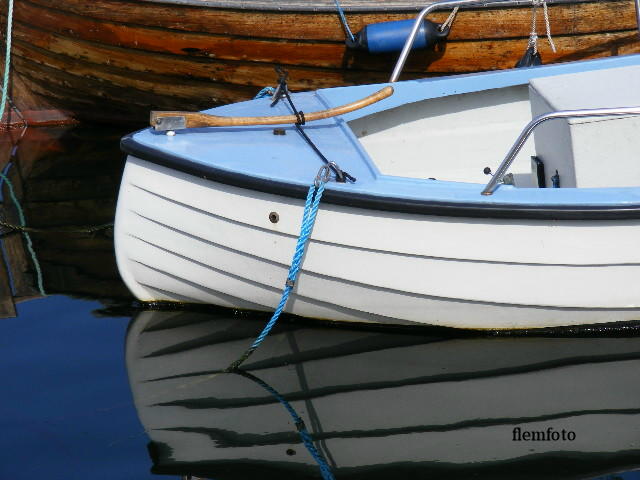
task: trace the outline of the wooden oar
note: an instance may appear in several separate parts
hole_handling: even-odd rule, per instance
[[[156,130],[163,131],[202,127],[242,126],[257,125],[292,124],[297,122],[297,117],[293,115],[257,117],[226,117],[192,112],[170,111],[151,111],[150,123]],[[393,87],[387,86],[366,97],[351,103],[325,110],[303,114],[306,122],[328,118],[344,114],[363,108],[386,98],[393,94]]]

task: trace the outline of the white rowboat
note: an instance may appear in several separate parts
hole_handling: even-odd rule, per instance
[[[640,320],[640,166],[638,162],[640,121],[628,107],[640,105],[640,56],[628,56],[471,75],[392,83],[395,94],[372,105],[339,116],[308,123],[303,129],[325,156],[358,179],[354,182],[328,182],[302,268],[285,312],[320,319],[397,324],[409,323],[484,329],[530,328]],[[207,303],[236,308],[270,311],[278,304],[300,227],[304,198],[322,162],[292,125],[254,125],[176,130],[175,135],[149,129],[124,137],[121,147],[129,154],[118,201],[115,240],[119,270],[129,288],[139,300]],[[367,85],[292,94],[297,109],[312,112],[338,107],[371,94],[386,85]],[[270,107],[270,99],[258,99],[208,110],[217,116],[248,117],[293,114],[285,101]],[[543,123],[519,151],[511,146],[532,118],[547,112],[572,112],[583,109],[609,112],[609,116],[558,118]],[[511,147],[515,157],[502,169],[496,169]],[[484,167],[496,170],[495,181],[488,185]]]

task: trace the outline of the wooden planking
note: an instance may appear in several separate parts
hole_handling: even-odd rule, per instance
[[[335,12],[317,13],[266,12],[109,0],[86,2],[79,0],[17,0],[15,12],[14,43],[15,67],[30,89],[58,106],[80,113],[79,117],[113,121],[120,118],[138,122],[146,121],[149,110],[195,110],[250,98],[261,88],[275,82],[274,65],[283,63],[290,72],[290,85],[293,90],[304,90],[351,84],[386,82],[398,54],[373,55],[345,50],[342,28]],[[521,8],[463,11],[458,15],[450,40],[436,51],[412,52],[403,79],[451,73],[466,73],[512,67],[524,52],[530,26],[531,8]],[[635,13],[632,0],[605,0],[598,2],[550,6],[552,28],[558,52],[552,53],[541,35],[539,46],[545,63],[583,59],[640,51],[634,27]],[[406,13],[355,13],[349,16],[354,30],[365,23],[409,17]],[[543,22],[540,13],[539,30],[542,36]]]
[[[181,5],[204,6],[212,8],[231,8],[247,10],[268,10],[315,11],[326,11],[335,12],[336,5],[334,0],[281,0],[277,2],[270,0],[138,0],[142,2],[157,4],[169,4],[177,6]],[[340,5],[346,12],[355,11],[374,11],[379,12],[389,10],[398,10],[417,11],[428,5],[433,4],[436,0],[417,1],[413,0],[386,0],[382,2],[378,0],[341,0]],[[531,0],[502,0],[505,6],[513,6],[530,5]],[[595,0],[547,0],[548,5],[568,3],[585,3],[591,2]]]
[[[150,109],[172,110],[177,109],[197,110],[207,108],[215,104],[235,102],[249,98],[263,85],[273,84],[275,76],[271,64],[249,64],[229,65],[219,62],[210,64],[182,57],[158,54],[150,55],[143,53],[116,55],[112,52],[104,57],[97,54],[106,48],[87,43],[82,50],[83,55],[69,56],[74,50],[66,50],[67,55],[55,54],[22,41],[16,33],[14,56],[15,68],[23,72],[23,78],[33,78],[39,85],[31,85],[31,89],[75,111],[83,111],[89,115],[110,117],[107,122],[120,116],[145,122]],[[481,59],[484,69],[506,68],[511,66],[523,51],[522,40],[502,41],[496,56],[496,47],[479,44],[463,45],[459,42],[451,42],[447,48],[448,55],[433,59],[426,67],[426,71],[467,71]],[[552,55],[546,44],[540,43],[544,59],[571,60],[639,51],[635,33],[624,33],[602,34],[591,37],[559,37],[555,39],[559,48],[558,55]],[[291,87],[295,90],[326,87],[341,84],[384,82],[388,77],[387,71],[309,69],[290,67]],[[415,66],[419,60],[414,57],[412,73],[404,74],[403,78],[422,76]]]
[[[55,68],[64,68],[67,73],[90,76],[99,73],[87,66],[83,68],[80,61],[112,68],[138,72],[133,79],[125,75],[123,86],[138,88],[141,81],[147,73],[165,76],[201,79],[207,82],[254,86],[258,89],[274,82],[273,64],[264,62],[233,62],[216,59],[202,59],[109,47],[63,37],[38,30],[31,29],[23,25],[15,34],[16,54],[38,61]],[[520,38],[514,40],[448,43],[445,52],[416,52],[407,66],[407,72],[440,74],[448,72],[458,72],[462,73],[511,67],[522,54],[526,45]],[[379,57],[366,56],[362,62],[352,61],[346,70],[341,70],[339,60],[327,61],[331,68],[323,69],[289,65],[291,86],[296,89],[312,89],[347,83],[386,81],[392,62],[385,62]],[[592,35],[555,37],[557,53],[553,53],[545,41],[540,41],[540,51],[546,61],[550,62],[582,59],[615,54],[622,48],[626,48],[625,52],[636,51],[640,45],[635,32],[618,32]],[[179,88],[166,77],[164,85],[157,85],[156,90],[173,91],[176,95]],[[74,65],[63,66],[47,52],[77,60]]]
[[[336,12],[322,13],[317,12],[293,13],[285,11],[266,12],[156,4],[110,0],[96,0],[89,2],[82,0],[18,0],[15,11],[19,15],[19,10],[29,3],[64,12],[104,21],[175,30],[247,37],[344,42],[345,34]],[[551,23],[554,34],[575,34],[634,29],[636,25],[633,0],[601,0],[592,3],[553,5],[549,7]],[[527,7],[502,9],[470,10],[459,12],[450,39],[480,39],[522,37],[528,35],[531,27],[531,9]],[[411,13],[354,13],[349,16],[348,21],[354,33],[367,24],[383,21],[413,18]],[[431,18],[441,22],[448,13],[436,13]],[[544,23],[540,21],[538,25],[541,34]]]
[[[132,123],[147,124],[150,109],[172,109],[178,106],[191,110],[203,109],[211,106],[217,102],[226,103],[243,100],[251,96],[255,89],[236,89],[229,87],[220,92],[221,96],[211,97],[211,85],[204,86],[196,93],[187,98],[160,94],[109,83],[92,78],[73,75],[61,70],[47,67],[16,55],[14,59],[16,67],[24,71],[33,91],[76,112],[79,118],[90,119],[103,122]],[[124,82],[127,77],[119,77]]]
[[[34,94],[29,87],[17,72],[12,68],[10,72],[9,89],[8,93],[14,104],[8,104],[6,109],[0,122],[0,131],[12,129],[23,129],[26,121],[29,126],[50,126],[77,123],[71,112],[61,110],[56,108],[44,98]],[[0,74],[4,69],[0,68]]]
[[[375,56],[355,53],[350,55],[345,51],[344,43],[331,42],[310,44],[298,41],[273,41],[248,38],[237,38],[224,35],[214,35],[196,32],[167,31],[162,29],[93,20],[52,10],[35,7],[28,2],[22,2],[22,8],[16,11],[15,20],[25,27],[31,27],[58,34],[63,37],[87,41],[134,50],[227,60],[267,62],[285,64],[341,68],[345,66],[345,59],[350,65],[355,63],[363,68],[381,67],[388,68],[397,55]],[[516,31],[491,32],[495,35],[486,39],[499,38],[498,33],[510,39],[519,37],[526,38],[528,30],[520,28]],[[463,24],[457,23],[449,41],[463,39],[469,35],[455,35],[455,31],[463,33],[474,32],[470,29],[465,29]],[[559,29],[554,22],[554,35],[574,34],[577,28]],[[608,22],[589,33],[607,31]],[[313,50],[313,55],[309,55],[309,49]],[[169,34],[172,41],[167,41]]]

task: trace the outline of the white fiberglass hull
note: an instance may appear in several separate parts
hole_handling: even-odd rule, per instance
[[[640,227],[638,220],[602,221],[519,220],[445,217],[367,210],[322,203],[301,270],[285,312],[312,318],[396,324],[414,323],[465,328],[497,329],[530,328],[613,322],[640,319],[640,292]],[[121,275],[133,294],[142,301],[168,301],[201,303],[268,311],[278,304],[297,238],[304,201],[209,181],[129,156],[123,176],[116,218],[116,254]],[[276,211],[280,221],[272,224],[268,215]]]

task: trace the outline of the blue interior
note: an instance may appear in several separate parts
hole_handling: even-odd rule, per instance
[[[525,84],[532,78],[640,64],[640,54],[511,70],[398,82],[391,85],[396,89],[392,96],[369,107],[335,118],[309,123],[303,129],[329,160],[336,162],[341,168],[358,179],[355,183],[329,183],[327,188],[382,197],[449,202],[464,204],[556,205],[571,207],[621,207],[640,204],[640,187],[612,188],[565,188],[555,189],[517,188],[501,184],[492,196],[480,195],[484,184],[477,184],[382,175],[361,146],[346,122],[367,115],[413,102],[451,95]],[[132,138],[139,145],[198,164],[211,166],[231,172],[296,185],[309,186],[323,163],[291,125],[283,125],[287,135],[273,135],[273,126],[192,129],[177,131],[175,137],[149,128],[135,133]],[[385,84],[336,88],[293,94],[293,101],[299,110],[310,112],[337,106],[362,98],[382,88]],[[210,109],[206,113],[227,116],[263,116],[292,114],[289,107],[284,101],[271,108],[269,98],[263,98]]]

